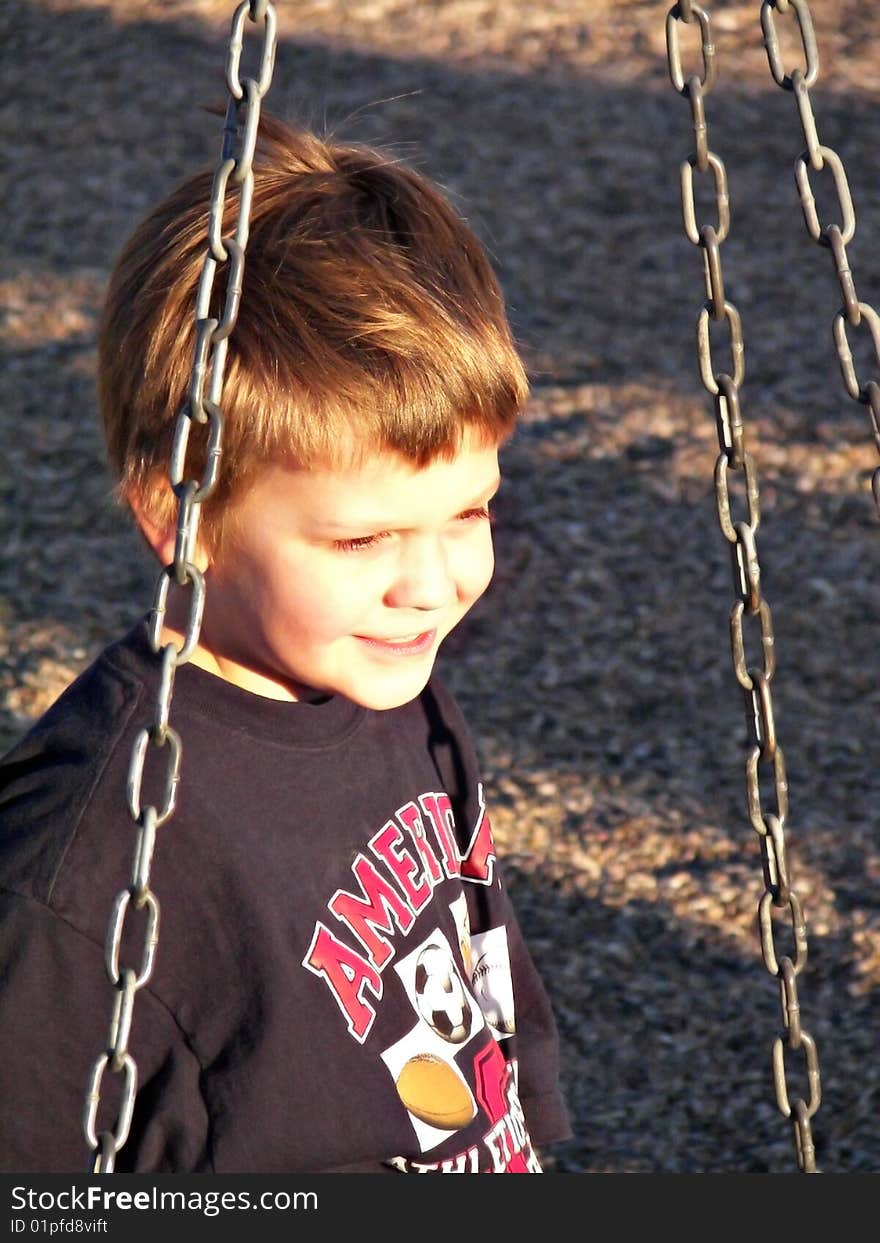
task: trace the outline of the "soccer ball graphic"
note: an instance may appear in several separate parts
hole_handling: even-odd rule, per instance
[[[414,980],[415,997],[419,1012],[432,1029],[443,1039],[457,1045],[466,1039],[470,1030],[470,1010],[461,980],[447,949],[437,945],[428,945],[420,954],[416,964]]]

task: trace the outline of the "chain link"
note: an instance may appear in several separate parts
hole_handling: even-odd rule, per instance
[[[833,321],[833,336],[846,392],[853,400],[869,407],[870,432],[880,455],[880,420],[878,416],[878,381],[880,377],[880,317],[872,306],[858,298],[845,249],[855,234],[856,218],[845,168],[838,153],[820,142],[809,91],[819,76],[819,55],[808,0],[762,0],[761,23],[771,73],[777,85],[795,95],[806,148],[795,160],[795,176],[807,230],[816,243],[831,250],[844,302]],[[806,63],[806,72],[799,67],[786,74],[782,67],[775,15],[793,14],[800,35]],[[841,224],[820,222],[810,182],[810,169],[820,172],[828,166],[840,207]],[[867,324],[878,373],[863,383],[856,375],[846,325],[858,328],[864,319]],[[880,517],[880,466],[872,474],[871,488],[877,512]]]
[[[235,325],[240,302],[253,186],[252,166],[262,99],[271,83],[276,47],[276,12],[271,0],[245,0],[234,10],[226,60],[226,81],[231,96],[225,116],[221,157],[213,180],[205,257],[196,299],[194,359],[185,403],[177,419],[169,467],[170,483],[179,505],[173,562],[162,569],[155,587],[149,622],[149,641],[160,662],[160,680],[152,723],[137,732],[127,777],[127,806],[137,832],[130,882],[114,899],[105,948],[105,968],[114,990],[107,1047],[92,1064],[82,1121],[90,1151],[89,1173],[112,1173],[117,1155],[129,1136],[137,1089],[137,1065],[128,1047],[136,994],[151,978],[158,944],[161,905],[149,885],[157,830],[173,816],[182,757],[182,741],[169,722],[175,670],[190,660],[198,641],[205,598],[205,577],[193,563],[200,507],[215,487],[222,450],[222,393],[228,338]],[[171,580],[190,593],[183,645],[160,643]],[[165,751],[166,765],[160,806],[142,802],[142,786],[148,750]],[[132,909],[146,914],[139,969],[119,964],[127,919]],[[264,26],[257,78],[239,77],[246,19]],[[96,1123],[106,1071],[121,1080],[115,1125],[99,1131]],[[186,456],[193,423],[207,425],[205,466],[200,480],[187,478]],[[220,316],[210,315],[217,272],[226,264]],[[238,210],[233,236],[223,234],[223,217],[236,198]],[[227,201],[230,180],[238,193]]]
[[[702,251],[707,297],[697,319],[697,353],[701,381],[714,401],[719,450],[714,473],[716,505],[720,529],[731,550],[734,589],[738,597],[730,611],[730,637],[734,674],[743,692],[747,724],[746,795],[750,822],[759,836],[765,889],[757,910],[762,956],[767,970],[779,980],[783,1035],[772,1047],[773,1084],[778,1107],[792,1125],[797,1166],[803,1172],[818,1173],[810,1122],[820,1103],[819,1065],[814,1040],[801,1026],[796,980],[807,959],[806,927],[800,902],[791,884],[784,832],[788,811],[788,788],[783,750],[778,740],[771,688],[776,666],[775,641],[770,607],[763,595],[756,534],[760,521],[759,479],[754,459],[747,450],[739,394],[746,370],[741,317],[735,305],[725,299],[721,247],[731,226],[727,176],[722,159],[710,149],[704,101],[717,76],[709,13],[691,0],[681,0],[666,13],[668,70],[674,89],[690,102],[696,150],[679,167],[685,236]],[[765,25],[772,70],[780,83],[801,92],[818,73],[818,56],[804,0],[778,0],[777,8],[792,6],[800,24],[806,69],[785,73],[771,17]],[[694,193],[694,171],[712,173],[719,224],[697,226]],[[703,73],[684,77],[678,28],[696,20],[699,26]],[[784,1041],[790,1049],[804,1052],[808,1090],[806,1103],[799,1095],[791,1103],[784,1062]],[[842,207],[842,239],[849,232],[848,191],[840,162],[814,139],[809,152],[830,165]],[[711,349],[710,323],[726,324],[730,340],[731,367],[725,372],[718,369]],[[789,910],[795,958],[776,952],[773,910]],[[752,663],[746,653],[745,621],[760,630],[761,664]],[[733,518],[730,476],[739,477],[746,518]],[[762,770],[772,782],[773,809],[767,809],[761,787]],[[872,411],[879,407],[880,389],[873,395]],[[804,196],[813,200],[807,173]]]

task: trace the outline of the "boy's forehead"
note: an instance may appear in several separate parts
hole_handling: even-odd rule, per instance
[[[375,442],[370,438],[359,439],[353,434],[339,438],[325,457],[319,457],[307,463],[301,463],[307,470],[345,473],[358,471],[420,473],[436,467],[448,466],[468,461],[477,456],[499,452],[506,438],[497,438],[468,423],[459,428],[456,443],[446,443],[433,452],[425,451],[421,456],[387,443]]]
[[[462,431],[459,444],[441,450],[418,461],[404,451],[384,445],[339,441],[329,455],[306,462],[292,460],[279,462],[280,468],[297,473],[303,472],[320,477],[327,481],[337,480],[349,485],[360,480],[400,479],[425,480],[444,476],[463,475],[485,469],[488,462],[498,470],[498,457],[503,441],[481,435],[479,431],[466,427]]]
[[[289,504],[303,515],[329,526],[421,515],[430,516],[486,503],[500,483],[499,446],[466,438],[457,452],[448,457],[438,457],[421,466],[390,450],[375,450],[360,455],[358,460],[308,466],[281,464],[269,468],[255,490],[273,503]]]

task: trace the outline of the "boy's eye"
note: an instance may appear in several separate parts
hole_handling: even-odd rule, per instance
[[[370,548],[378,544],[383,539],[385,532],[365,536],[339,540],[334,541],[334,547],[341,551],[353,552]]]
[[[375,547],[388,536],[389,532],[383,531],[371,535],[335,540],[332,546],[337,550],[345,552],[354,552],[367,550]],[[468,522],[483,520],[493,521],[493,517],[488,505],[467,510],[458,515],[456,521]]]
[[[470,521],[482,519],[492,521],[494,516],[488,505],[464,511],[459,517],[460,521]]]

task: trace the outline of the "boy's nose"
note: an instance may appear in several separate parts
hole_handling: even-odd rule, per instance
[[[439,610],[449,603],[453,593],[453,584],[450,572],[447,553],[442,540],[424,537],[405,541],[401,553],[396,579],[386,595],[386,605],[397,608],[411,608],[426,611]]]

